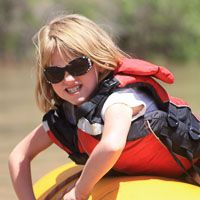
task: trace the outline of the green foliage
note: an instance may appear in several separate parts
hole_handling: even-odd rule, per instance
[[[186,60],[187,59],[198,58],[197,52],[198,52],[200,44],[200,35],[199,28],[198,24],[200,3],[196,0],[191,0],[190,2],[182,0],[169,1],[165,0],[137,0],[131,1],[127,0],[118,1],[121,5],[121,14],[118,20],[123,28],[120,35],[122,39],[121,44],[122,47],[130,52],[136,52],[137,55],[142,56],[148,57],[155,56],[159,56],[177,60],[182,59]]]
[[[188,60],[199,59],[200,45],[200,28],[199,24],[200,14],[200,0],[176,0],[172,1],[166,0],[103,0],[83,0],[45,0],[41,1],[37,0],[17,0],[19,1],[12,0],[6,1],[0,0],[0,40],[1,44],[0,51],[0,57],[7,55],[17,55],[18,58],[24,56],[24,52],[29,52],[29,49],[32,47],[31,38],[46,20],[64,11],[67,13],[80,13],[90,18],[103,26],[108,32],[112,31],[118,40],[118,43],[121,48],[129,53],[143,58],[156,57],[179,61],[184,61]]]
[[[3,59],[10,60],[11,58],[15,58],[19,59],[24,57],[29,50],[30,46],[33,28],[34,23],[34,19],[31,8],[27,2],[28,1],[22,0],[17,0],[19,1],[12,0],[6,1],[0,0],[0,22],[1,26],[0,31],[0,40],[1,44],[0,49],[0,57]]]

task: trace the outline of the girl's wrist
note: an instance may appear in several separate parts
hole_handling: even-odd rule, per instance
[[[87,191],[87,189],[82,187],[80,183],[79,182],[78,180],[77,183],[75,185],[75,193],[77,200],[87,200],[90,194],[90,191]]]

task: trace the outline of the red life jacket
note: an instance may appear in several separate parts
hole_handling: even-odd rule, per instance
[[[166,91],[154,78],[156,78],[167,83],[173,83],[174,78],[171,72],[163,67],[152,64],[145,61],[134,59],[124,59],[112,75],[106,78],[100,85],[97,91],[89,101],[82,104],[77,110],[77,117],[78,119],[77,126],[71,124],[65,117],[65,103],[59,105],[57,109],[49,111],[43,118],[43,122],[50,137],[54,142],[68,153],[70,158],[81,165],[86,162],[87,158],[91,153],[100,140],[102,132],[103,121],[101,117],[101,109],[108,96],[117,89],[128,87],[135,87],[146,90],[151,93],[157,104],[159,109],[147,114],[132,122],[129,132],[126,145],[120,157],[112,169],[129,174],[144,174],[159,175],[171,177],[175,177],[180,175],[192,166],[195,159],[199,158],[200,154],[200,121],[192,114],[190,109],[186,103],[182,100],[177,98],[171,97]]]

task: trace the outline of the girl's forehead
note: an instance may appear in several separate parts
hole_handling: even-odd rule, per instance
[[[56,50],[52,53],[51,60],[52,65],[56,65],[54,64],[57,63],[63,62],[63,59],[59,52]]]
[[[51,60],[51,65],[60,65],[68,63],[72,60],[76,58],[81,56],[81,54],[77,55],[74,54],[73,56],[72,53],[68,53],[64,52],[66,53],[61,53],[60,51],[56,50],[52,53]]]

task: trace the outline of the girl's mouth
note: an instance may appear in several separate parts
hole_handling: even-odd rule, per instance
[[[73,94],[79,91],[81,87],[81,85],[77,85],[77,86],[71,88],[67,88],[65,89],[69,94]]]

